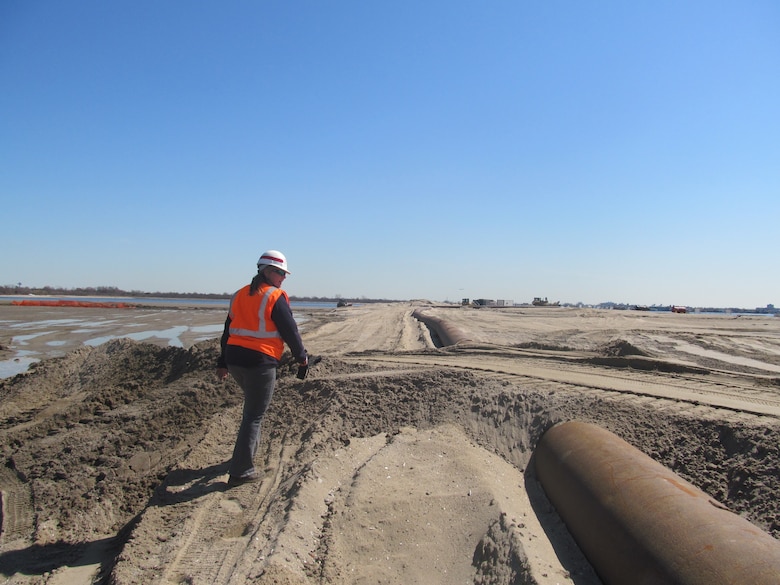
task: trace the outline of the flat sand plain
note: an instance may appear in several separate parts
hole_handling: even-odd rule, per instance
[[[546,499],[528,461],[540,437],[552,424],[569,420],[591,421],[613,432],[777,538],[780,523],[780,319],[770,316],[707,315],[549,308],[479,309],[413,302],[300,311],[308,352],[322,358],[304,382],[296,379],[291,368],[282,366],[273,403],[266,417],[257,463],[265,473],[264,481],[227,490],[226,471],[241,408],[241,393],[232,381],[219,382],[213,372],[224,311],[191,308],[95,309],[0,306],[2,360],[39,359],[28,371],[0,381],[0,437],[5,465],[0,468],[3,510],[0,538],[0,574],[11,584],[122,584],[541,583],[597,583],[601,582]],[[458,334],[458,344],[446,347],[414,314],[440,319]]]

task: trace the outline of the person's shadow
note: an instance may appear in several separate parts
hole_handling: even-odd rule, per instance
[[[114,559],[121,549],[121,545],[118,541],[118,537],[112,537],[81,543],[65,543],[35,544],[26,548],[0,553],[0,575],[9,578],[16,574],[33,575],[41,576],[64,566],[75,567],[90,565],[100,565],[99,575],[105,575],[113,565]]]
[[[229,461],[228,461],[201,469],[175,469],[169,472],[163,482],[157,487],[150,501],[150,506],[166,506],[194,500],[214,492],[225,491],[228,486],[226,481],[216,481],[218,477],[228,474]],[[189,486],[183,489],[178,489],[179,486]]]
[[[141,519],[143,510],[122,528],[116,536],[79,543],[66,543],[34,544],[25,548],[0,553],[0,576],[11,577],[16,574],[43,576],[64,566],[75,567],[93,565],[100,565],[96,583],[102,583],[113,568],[117,556],[122,550],[134,527]],[[216,479],[228,472],[229,462],[224,462],[201,469],[176,469],[169,471],[164,480],[155,490],[146,507],[171,505],[194,500],[214,492],[221,492],[227,490],[227,482]],[[178,486],[189,486],[179,491]]]
[[[0,554],[0,575],[10,577],[17,573],[29,575],[43,575],[66,565],[72,567],[101,563],[99,583],[112,570],[116,556],[121,551],[133,528],[143,516],[141,511],[116,536],[83,543],[55,543],[44,545],[33,545],[26,548]],[[556,551],[563,566],[570,571],[572,579],[575,583],[591,584],[600,582],[569,534],[554,525],[561,522],[536,479],[532,460],[526,468],[525,485],[531,504]],[[161,507],[195,500],[211,493],[225,491],[228,483],[216,479],[227,474],[229,466],[228,461],[201,469],[175,469],[170,471],[151,497],[147,508],[154,506]],[[177,489],[181,486],[188,486],[183,489]]]

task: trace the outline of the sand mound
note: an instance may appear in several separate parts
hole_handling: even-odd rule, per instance
[[[606,344],[600,348],[599,353],[605,356],[612,357],[639,356],[649,355],[627,341],[619,339],[616,339]]]
[[[76,542],[115,532],[144,507],[160,479],[201,435],[203,421],[220,410],[241,402],[235,392],[202,376],[217,356],[214,342],[188,350],[167,348],[125,340],[116,340],[93,349],[83,348],[63,357],[36,364],[31,373],[18,376],[2,386],[2,413],[7,416],[1,431],[10,442],[3,445],[6,466],[17,471],[34,495],[39,507],[36,511],[36,543],[43,544],[61,541]]]

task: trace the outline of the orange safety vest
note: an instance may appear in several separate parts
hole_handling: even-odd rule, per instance
[[[280,360],[284,350],[284,343],[271,316],[272,311],[278,299],[282,296],[289,301],[286,292],[263,282],[254,295],[249,295],[250,285],[245,286],[234,294],[230,304],[229,316],[231,320],[227,344],[240,346],[266,354]]]

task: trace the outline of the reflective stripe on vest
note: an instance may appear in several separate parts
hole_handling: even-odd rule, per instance
[[[229,315],[231,319],[228,344],[241,346],[270,355],[277,359],[281,358],[284,348],[284,343],[271,317],[271,313],[279,297],[287,295],[282,290],[272,286],[265,284],[260,287],[255,295],[249,295],[249,284],[236,293],[231,301]]]

